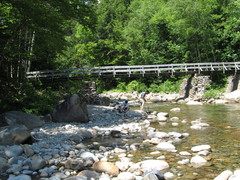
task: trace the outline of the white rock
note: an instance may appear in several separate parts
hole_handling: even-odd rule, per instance
[[[231,100],[239,100],[240,98],[240,90],[236,90],[230,93],[225,94],[225,98]]]
[[[175,175],[174,174],[170,172],[166,172],[165,174],[164,172],[164,177],[166,180],[170,179],[174,179],[175,177]]]
[[[195,146],[190,149],[194,152],[197,152],[205,150],[210,151],[211,150],[211,146],[209,145],[197,145],[199,146]]]
[[[185,165],[183,164],[187,164],[191,161],[188,159],[184,159],[180,161],[178,161],[178,164]]]
[[[129,172],[122,172],[117,176],[117,180],[136,180],[135,175]]]
[[[191,156],[191,153],[190,153],[186,151],[182,151],[178,153],[182,156]]]
[[[151,169],[161,170],[159,171],[169,168],[169,164],[165,161],[161,160],[144,160],[146,161],[142,161],[138,163],[140,166],[142,171],[153,170]]]
[[[173,126],[175,127],[179,125],[179,123],[172,123],[172,127]]]
[[[226,170],[224,171],[215,178],[213,179],[216,180],[228,180],[228,178],[233,174],[230,170]]]
[[[197,168],[202,166],[206,164],[207,163],[207,159],[206,161],[203,157],[197,155],[191,158],[191,161],[190,161],[193,166],[193,167]]]
[[[169,136],[169,134],[165,132],[151,132],[147,134],[149,135],[148,136],[162,139],[163,138],[168,138]]]
[[[157,145],[157,149],[162,150],[171,151],[176,149],[174,145],[168,142],[162,142]]]
[[[179,108],[173,108],[169,111],[176,112],[180,112],[182,110]]]

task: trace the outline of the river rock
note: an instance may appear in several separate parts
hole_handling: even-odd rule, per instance
[[[157,176],[156,175],[152,173],[149,173],[143,176],[143,180],[159,180]],[[163,178],[162,180],[164,180]]]
[[[229,93],[225,94],[224,98],[227,100],[238,101],[240,100],[240,90],[236,90],[234,91],[233,91]]]
[[[94,171],[90,170],[84,170],[82,171],[76,175],[79,176],[84,176],[88,178],[86,179],[98,179],[100,176],[100,174]]]
[[[161,139],[164,138],[168,138],[169,136],[169,134],[165,132],[151,132],[147,134],[149,135],[147,136]]]
[[[168,179],[166,180],[173,179],[175,178],[175,175],[174,174],[170,172],[166,172],[165,174],[164,172],[164,177],[165,179],[163,180]]]
[[[10,112],[3,113],[1,116],[1,121],[9,125],[14,125],[18,124],[20,125],[24,125],[30,130],[35,128],[40,127],[44,124],[44,121],[41,120],[41,118],[33,114],[29,114],[18,111],[8,111]]]
[[[133,173],[127,172],[121,172],[119,175],[118,173],[117,180],[136,180],[135,175]]]
[[[88,180],[88,178],[83,176],[73,176],[69,177],[64,179],[65,180]]]
[[[80,98],[77,94],[74,94],[68,98],[62,103],[56,106],[51,115],[54,122],[74,122],[85,123],[89,122],[88,112],[86,103],[82,102]]]
[[[64,163],[64,164],[67,169],[76,170],[83,170],[84,168],[84,162],[80,159],[70,159],[68,160]]]
[[[9,167],[10,169],[10,165],[8,164],[6,159],[2,157],[0,157],[0,173],[1,173],[5,172]]]
[[[170,151],[174,151],[176,149],[174,145],[168,142],[161,142],[157,145],[157,149],[161,150]]]
[[[151,180],[155,179],[156,176],[157,178],[157,180],[166,180],[164,178],[164,174],[159,170],[153,169],[149,169],[151,170],[148,170],[144,172],[144,177],[142,178],[147,180],[147,179]]]
[[[84,160],[84,165],[85,167],[89,167],[93,165],[94,162],[99,161],[98,157],[96,157],[93,153],[84,151],[84,152],[81,153],[79,157]]]
[[[156,120],[161,121],[159,122],[163,122],[167,121],[169,114],[168,113],[160,112],[157,114],[157,116]]]
[[[228,180],[229,177],[233,174],[232,171],[228,170],[226,170],[224,171],[215,178],[213,179],[216,180]]]
[[[95,162],[93,165],[93,169],[99,172],[104,172],[113,176],[117,176],[119,173],[119,168],[114,164],[110,162],[98,161],[99,162]]]
[[[207,162],[207,160],[206,160],[202,157],[198,155],[197,155],[193,157],[192,157],[190,161],[193,167],[198,168],[206,164]]]
[[[8,126],[2,127],[0,129],[0,145],[12,145],[16,144],[17,145],[22,143],[28,139],[31,135],[30,136],[30,132],[26,126],[22,125],[10,125],[12,126]]]
[[[182,110],[179,108],[173,108],[169,111],[174,112],[180,112]]]
[[[27,175],[19,175],[15,177],[11,177],[7,179],[9,180],[31,180],[31,177]]]
[[[169,168],[169,164],[166,162],[162,160],[144,160],[146,161],[142,161],[138,163],[142,171],[145,172],[145,171],[155,169],[160,171],[165,169]]]
[[[21,145],[21,146],[23,149],[25,155],[29,156],[29,157],[34,155],[34,152],[31,145],[27,144],[23,144],[25,145]]]
[[[34,156],[33,156],[30,162],[30,166],[31,170],[36,171],[34,170],[38,170],[42,168],[46,165],[46,161],[41,157],[37,155],[36,155]]]
[[[18,156],[23,153],[23,148],[20,146],[15,145],[13,146],[9,146],[9,147],[5,149],[5,155],[9,158],[13,157]]]
[[[240,169],[236,170],[235,170],[233,174],[233,175],[230,176],[228,180],[239,180],[240,178]]]
[[[209,145],[198,145],[200,146],[195,146],[190,149],[194,152],[197,152],[205,150],[210,151],[211,150],[211,146]]]

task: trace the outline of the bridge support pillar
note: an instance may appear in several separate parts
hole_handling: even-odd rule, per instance
[[[196,100],[201,99],[204,94],[206,90],[206,85],[211,83],[211,81],[210,76],[198,76],[196,73],[195,75],[193,74],[190,78],[184,79],[180,89],[180,91],[179,93],[181,97],[181,99],[190,98]]]
[[[236,90],[240,89],[240,82],[239,84],[240,78],[240,74],[235,74],[237,75],[231,76],[228,77],[228,82],[226,90],[226,93],[229,93]]]

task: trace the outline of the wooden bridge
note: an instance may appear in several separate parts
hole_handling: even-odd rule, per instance
[[[178,74],[176,73],[185,74],[190,74],[197,73],[201,74],[215,72],[221,72],[223,73],[228,72],[232,72],[236,73],[240,68],[240,62],[215,62],[211,63],[193,63],[171,64],[167,64],[145,65],[123,66],[106,66],[96,67],[76,68],[72,69],[52,70],[37,71],[27,72],[26,76],[29,79],[47,80],[68,79],[77,79],[89,76],[99,78],[106,78],[129,77],[135,77],[156,76],[160,76],[166,74]]]

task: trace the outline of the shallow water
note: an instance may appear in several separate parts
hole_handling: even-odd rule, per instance
[[[191,148],[198,145],[204,145],[206,144],[211,146],[212,150],[209,157],[208,163],[204,166],[197,168],[192,167],[189,162],[187,165],[180,165],[176,163],[179,161],[187,158],[191,159],[191,157],[182,157],[175,155],[178,153],[166,152],[161,152],[161,154],[151,155],[150,152],[156,151],[155,146],[148,146],[141,150],[134,152],[130,152],[133,154],[132,161],[137,162],[148,159],[156,159],[163,154],[166,158],[165,160],[169,163],[170,167],[167,171],[169,171],[176,175],[181,173],[181,175],[175,179],[184,180],[190,180],[199,179],[204,180],[213,179],[218,175],[225,170],[229,170],[233,171],[240,168],[240,160],[239,156],[240,150],[240,104],[214,105],[184,105],[164,103],[157,104],[145,104],[145,110],[164,112],[168,112],[170,117],[180,117],[179,125],[176,127],[172,126],[171,120],[166,123],[151,123],[151,127],[155,127],[157,131],[170,132],[189,133],[190,136],[182,139],[181,143],[174,144],[178,152],[183,151],[187,151],[191,153]],[[201,118],[204,123],[211,125],[204,130],[191,130],[191,121]],[[135,142],[142,142],[143,138],[139,137],[136,139],[132,139],[128,141],[128,145]],[[179,112],[171,112],[170,109],[178,107],[182,110]],[[188,123],[180,123],[183,119]]]
[[[183,165],[179,166],[176,162],[184,158],[180,157],[176,157],[174,153],[165,153],[166,160],[170,165],[169,171],[181,173],[183,175],[177,179],[212,179],[223,171],[228,169],[233,171],[240,167],[240,160],[239,156],[240,150],[240,104],[216,105],[187,105],[167,104],[161,103],[163,104],[148,104],[146,108],[152,111],[155,110],[159,112],[169,112],[170,118],[175,116],[180,118],[180,121],[185,120],[187,121],[186,125],[180,122],[178,127],[173,127],[170,122],[163,125],[156,123],[150,125],[154,127],[159,131],[170,132],[177,132],[182,133],[186,132],[190,134],[190,136],[183,139],[181,143],[175,145],[178,152],[182,151],[186,151],[191,152],[192,146],[207,144],[211,146],[212,150],[211,155],[210,153],[211,160],[209,160],[207,165],[199,168],[194,168],[189,165]],[[195,120],[201,118],[203,122],[208,123],[210,126],[204,130],[194,130],[190,129],[191,121]],[[170,112],[170,109],[174,108],[178,107],[182,110],[179,112]],[[143,153],[149,154],[149,152],[140,152]]]

